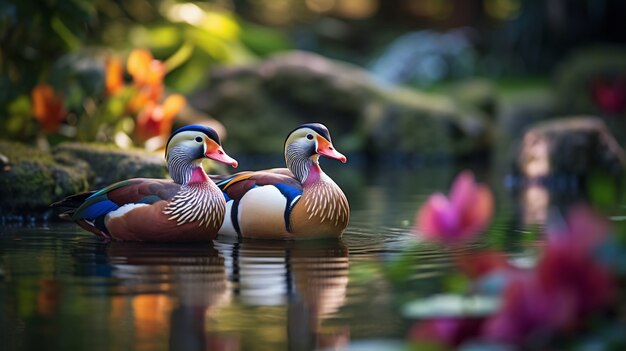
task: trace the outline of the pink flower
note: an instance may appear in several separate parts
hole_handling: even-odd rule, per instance
[[[485,318],[477,317],[466,317],[462,318],[454,317],[441,317],[417,322],[411,327],[408,337],[410,342],[420,345],[425,344],[433,344],[452,347],[457,346],[469,339],[475,338],[479,333]]]
[[[543,256],[539,262],[537,268],[538,278],[546,288],[554,290],[567,288],[575,301],[575,311],[578,316],[600,309],[612,300],[615,289],[613,280],[607,267],[601,264],[594,255],[597,247],[604,241],[609,230],[609,225],[606,219],[596,214],[586,207],[579,206],[572,209],[569,213],[566,227],[557,229],[548,228],[548,242]]]
[[[486,321],[483,334],[486,339],[494,341],[515,344],[521,344],[530,335],[534,333],[554,333],[557,329],[570,324],[574,317],[573,300],[568,290],[547,289],[531,270],[522,275],[518,275],[508,283],[504,293],[502,305],[498,312]]]
[[[513,271],[520,271],[510,264],[505,253],[503,252],[492,250],[484,250],[486,251],[474,252],[470,254],[462,254],[455,257],[455,262],[458,269],[471,279],[476,280],[495,272],[503,272],[509,277]]]
[[[607,220],[593,212],[590,208],[584,205],[573,206],[569,212],[566,223],[559,225],[552,223],[548,223],[547,236],[547,242],[548,248],[568,250],[571,250],[580,255],[587,255],[604,241],[609,231],[609,224]]]
[[[621,76],[611,81],[611,82],[605,79],[599,78],[595,80],[591,83],[591,94],[594,102],[603,112],[612,114],[624,112],[626,108],[626,82],[623,76]]]
[[[530,335],[570,332],[576,329],[585,317],[610,305],[615,295],[615,285],[608,269],[599,263],[593,255],[594,251],[604,237],[608,228],[605,220],[584,207],[577,207],[571,211],[566,228],[549,229],[545,250],[536,267],[513,278],[508,284],[505,290],[501,309],[485,323],[484,335],[489,339],[501,342],[514,343],[522,342]]]
[[[427,239],[449,244],[467,241],[486,228],[493,214],[493,196],[489,188],[484,185],[476,183],[473,174],[468,171],[464,171],[455,179],[448,198],[440,193],[433,194],[420,209],[417,215],[417,222],[414,232],[420,233]]]

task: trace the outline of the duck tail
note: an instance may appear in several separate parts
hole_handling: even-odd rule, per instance
[[[84,201],[95,193],[95,191],[90,191],[88,192],[80,193],[69,196],[59,201],[53,203],[49,206],[55,208],[68,209],[68,210],[77,208],[84,203]]]

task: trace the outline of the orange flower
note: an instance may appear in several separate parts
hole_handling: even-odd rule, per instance
[[[64,107],[64,103],[62,97],[55,93],[54,89],[49,85],[45,84],[39,84],[32,90],[32,108],[33,114],[41,124],[44,130],[48,133],[53,133],[57,131],[61,123],[65,118],[67,113]]]
[[[114,95],[121,90],[124,86],[123,74],[123,70],[122,63],[120,59],[116,57],[109,57],[106,61],[106,77],[105,84],[108,95]]]
[[[128,73],[132,76],[134,81],[137,86],[154,85],[158,85],[162,84],[162,81],[165,74],[165,66],[161,61],[154,59],[152,55],[148,50],[142,49],[135,49],[130,54],[128,58],[127,67]]]
[[[163,93],[164,87],[160,84],[158,85],[149,85],[140,87],[136,94],[132,97],[128,104],[127,108],[129,112],[133,113],[137,113],[149,104],[156,104],[160,99]]]
[[[161,104],[149,102],[138,116],[135,131],[139,141],[144,142],[149,139],[156,136],[165,136],[170,134],[174,118],[186,104],[185,98],[181,95],[177,94],[172,94]]]
[[[165,74],[165,66],[161,61],[154,59],[152,55],[148,50],[142,49],[135,49],[129,55],[127,63],[127,68],[128,72],[133,78],[134,84],[139,92],[133,97],[129,103],[128,108],[131,113],[136,113],[146,106],[149,102],[156,103],[160,100],[163,93],[163,78]]]

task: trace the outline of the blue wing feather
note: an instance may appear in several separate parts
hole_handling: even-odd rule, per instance
[[[81,218],[84,218],[92,220],[98,217],[103,216],[113,211],[117,210],[120,206],[105,198],[100,201],[92,204],[86,207],[79,213],[77,211],[77,215],[79,214]]]
[[[291,208],[295,205],[299,199],[299,198],[302,194],[302,188],[298,188],[291,186],[287,184],[274,184],[274,185],[281,193],[287,200],[288,207]]]
[[[129,180],[113,184],[102,189],[89,196],[82,205],[78,207],[72,216],[72,220],[86,219],[90,220],[94,220],[100,217],[103,217],[107,214],[119,208],[120,206],[108,199],[107,194],[112,191],[134,183],[133,181]]]

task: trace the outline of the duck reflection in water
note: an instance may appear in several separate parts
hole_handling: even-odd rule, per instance
[[[80,252],[74,256],[82,260],[88,257],[96,270],[115,279],[115,283],[107,293],[111,300],[109,316],[110,330],[119,330],[119,325],[132,322],[133,332],[122,335],[111,335],[110,345],[118,349],[150,350],[155,349],[164,349],[169,343],[169,350],[240,350],[237,335],[207,333],[207,324],[213,321],[211,315],[221,306],[227,305],[231,298],[231,291],[226,276],[224,261],[212,243],[192,244],[170,244],[121,242],[111,242],[106,245],[99,245],[93,262],[93,252]],[[81,269],[89,269],[82,262]]]
[[[345,303],[349,269],[348,250],[346,245],[339,239],[308,241],[264,241],[246,240],[238,242],[219,242],[215,244],[224,257],[229,281],[232,283],[233,291],[238,297],[241,306],[231,306],[230,311],[221,310],[226,314],[244,319],[235,318],[218,325],[221,330],[238,329],[247,333],[243,344],[252,343],[264,334],[278,334],[276,346],[296,350],[305,350],[323,348],[340,348],[347,345],[349,338],[349,327],[334,320],[329,327],[324,322],[331,319]]]
[[[349,327],[338,318],[338,312],[345,302],[349,268],[347,246],[339,239],[300,242],[268,241],[218,242],[205,244],[170,244],[119,242],[79,245],[74,250],[78,275],[111,277],[112,285],[104,286],[100,284],[87,287],[92,294],[105,294],[111,299],[106,310],[108,330],[120,331],[120,325],[130,326],[134,329],[126,333],[112,333],[107,341],[113,348],[142,350],[161,349],[167,344],[171,350],[238,350],[257,349],[260,341],[277,349],[305,350],[322,348],[335,349],[347,346],[349,339]]]

